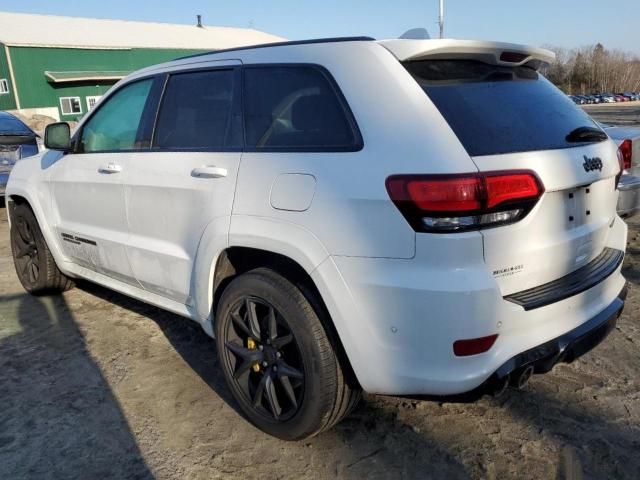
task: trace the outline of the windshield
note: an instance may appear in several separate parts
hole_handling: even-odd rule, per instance
[[[575,136],[575,131],[600,130],[599,126],[563,93],[536,71],[528,67],[502,67],[471,60],[424,60],[404,63],[406,67],[440,111],[469,154],[475,156],[567,148],[601,141],[607,137],[595,134]]]

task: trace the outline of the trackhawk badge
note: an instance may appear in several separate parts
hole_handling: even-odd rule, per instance
[[[596,157],[590,158],[585,155],[584,156],[584,161],[583,166],[585,171],[588,172],[595,170],[597,170],[602,171],[603,165],[602,160],[598,157]]]

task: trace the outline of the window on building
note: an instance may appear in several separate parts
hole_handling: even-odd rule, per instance
[[[86,97],[87,111],[90,111],[96,104],[99,100],[100,100],[101,96],[88,96]]]
[[[148,148],[148,142],[138,138],[144,111],[152,84],[154,79],[148,79],[129,84],[120,89],[112,95],[100,106],[83,127],[81,135],[79,150],[86,153],[108,151],[131,150]]]
[[[244,77],[244,116],[247,147],[259,149],[324,151],[357,149],[360,142],[349,116],[326,75],[318,68],[307,66],[278,66],[268,67],[245,68]]]
[[[161,149],[192,149],[213,150],[241,146],[241,127],[239,115],[233,115],[234,107],[234,71],[230,69],[174,74],[169,79],[160,109],[153,147]]]
[[[7,94],[9,93],[9,89],[8,82],[6,79],[0,79],[0,94]]]
[[[68,115],[81,114],[82,112],[80,97],[60,97],[60,103],[61,111],[63,115]]]

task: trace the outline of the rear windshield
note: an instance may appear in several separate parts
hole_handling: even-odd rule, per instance
[[[405,63],[407,68],[439,110],[470,155],[474,156],[566,148],[602,140],[602,138],[589,138],[582,142],[567,137],[570,133],[582,127],[599,129],[598,125],[563,93],[536,71],[528,67],[501,67],[470,60],[425,60]]]

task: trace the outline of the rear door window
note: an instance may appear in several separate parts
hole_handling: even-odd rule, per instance
[[[360,148],[361,142],[357,128],[343,98],[326,73],[318,67],[297,65],[246,67],[244,71],[244,114],[246,147],[250,149],[263,150],[329,151],[355,150]]]
[[[221,150],[241,147],[241,128],[239,111],[235,106],[234,83],[237,72],[231,68],[222,70],[200,71],[174,74],[169,77],[160,109],[154,138],[153,147],[158,149],[183,150]]]
[[[528,67],[502,67],[469,60],[425,60],[405,63],[406,67],[436,106],[470,155],[475,156],[567,148],[602,139],[587,138],[583,143],[566,136],[582,127],[599,129],[598,125],[563,93],[536,71]]]

